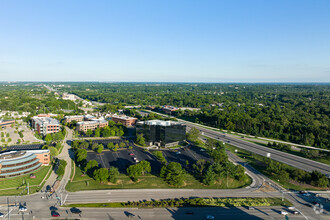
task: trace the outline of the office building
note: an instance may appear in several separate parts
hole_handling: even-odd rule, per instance
[[[75,115],[71,116],[65,116],[64,119],[64,123],[71,123],[73,121],[79,122],[84,121],[84,116],[82,115]]]
[[[0,154],[0,178],[6,178],[13,177],[25,174],[30,173],[45,165],[49,165],[50,161],[50,153],[48,149],[46,150],[39,150],[17,151],[12,151]]]
[[[37,131],[39,135],[43,135],[44,136],[48,134],[55,133],[60,131],[60,125],[58,120],[48,117],[40,117],[36,116],[31,119],[32,123],[32,128],[36,131]]]
[[[153,145],[167,147],[178,145],[180,142],[185,140],[186,138],[186,125],[176,122],[172,121],[152,120],[148,120],[150,121],[145,121],[137,122],[136,125],[136,131],[137,135],[142,134],[145,139],[147,145]]]
[[[92,131],[99,127],[100,128],[104,128],[102,127],[108,126],[108,121],[104,120],[99,120],[93,119],[95,120],[87,121],[82,121],[77,123],[76,127],[77,131],[86,133],[88,130],[92,130]]]
[[[124,125],[125,126],[130,126],[135,125],[135,124],[137,120],[137,118],[135,118],[123,115],[112,115],[111,118],[111,120],[117,123],[120,123]]]
[[[6,120],[0,119],[0,128],[9,127],[15,123],[15,120]]]

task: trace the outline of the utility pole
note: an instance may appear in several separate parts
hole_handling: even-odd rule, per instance
[[[27,181],[27,193],[29,196],[29,183]]]

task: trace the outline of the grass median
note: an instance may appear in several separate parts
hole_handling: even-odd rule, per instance
[[[72,204],[65,205],[68,207],[82,207],[105,208],[156,208],[179,207],[230,207],[251,206],[255,207],[262,206],[292,206],[292,203],[285,199],[283,202],[280,198],[198,198],[190,199],[166,199],[162,200],[142,201],[123,202],[101,203]]]

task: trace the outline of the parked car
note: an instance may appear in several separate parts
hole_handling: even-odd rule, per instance
[[[182,153],[179,151],[175,153],[178,154],[178,155]]]
[[[23,212],[27,211],[27,208],[23,206],[21,206],[20,208],[19,206],[19,211]]]
[[[4,214],[2,213],[0,213],[0,217],[4,217]]]
[[[289,210],[294,210],[296,208],[294,207],[288,207]]]
[[[75,207],[74,207],[70,209],[71,213],[76,214],[81,214],[82,211],[79,209]]]
[[[281,211],[281,214],[284,215],[288,215],[288,212],[284,211]]]
[[[187,211],[186,214],[191,215],[195,213],[191,211]]]
[[[60,214],[58,212],[54,211],[52,211],[51,214],[52,217],[60,217]]]
[[[297,215],[300,213],[297,211],[292,211],[292,214]]]
[[[248,207],[248,210],[255,210],[255,208],[253,207]]]
[[[208,220],[214,220],[215,219],[214,216],[210,215],[209,215],[205,218]]]
[[[132,153],[128,154],[131,156],[134,156],[134,154]]]
[[[200,151],[203,152],[206,150],[202,148],[201,147]]]
[[[310,207],[312,207],[312,205],[308,203],[306,203],[303,205]]]

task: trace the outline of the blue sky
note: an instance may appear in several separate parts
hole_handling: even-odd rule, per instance
[[[330,82],[330,1],[313,0],[307,1],[299,0],[249,1],[230,0],[226,1],[198,0],[136,0],[106,1],[62,0],[36,1],[0,0],[0,81],[149,81],[172,82]]]

